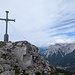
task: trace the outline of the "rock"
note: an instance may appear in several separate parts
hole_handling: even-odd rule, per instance
[[[0,74],[1,75],[12,75],[10,71],[5,71]]]
[[[4,71],[3,67],[4,66],[0,65],[0,73]]]
[[[46,75],[50,75],[51,71],[54,70],[55,72],[55,70],[51,65],[50,63],[45,60],[44,59],[38,52],[38,48],[34,45],[33,45],[26,41],[18,41],[20,42],[16,42],[12,43],[13,42],[9,43],[5,43],[7,44],[1,48],[0,51],[0,65],[1,73],[0,71],[1,74],[0,75],[15,75],[15,74],[19,75],[23,75],[28,73],[30,75],[37,75],[35,74],[39,72],[40,74],[44,73]]]
[[[11,68],[10,64],[4,64],[2,65],[5,71],[11,70]]]
[[[0,51],[0,59],[2,57],[3,53],[4,52]]]

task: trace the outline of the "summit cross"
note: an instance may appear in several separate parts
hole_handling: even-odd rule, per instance
[[[6,29],[4,37],[4,42],[8,42],[9,40],[9,36],[7,32],[8,32],[8,21],[14,21],[15,23],[15,19],[8,19],[8,15],[9,11],[6,11],[6,19],[0,18],[0,20],[2,20],[6,22]]]

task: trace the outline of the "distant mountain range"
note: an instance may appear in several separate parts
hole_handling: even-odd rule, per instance
[[[41,53],[41,55],[44,54],[44,53],[47,49],[49,47],[45,46],[41,46],[43,47],[38,47],[39,49],[39,53]]]
[[[50,45],[47,50],[44,51],[42,55],[44,56],[46,60],[47,60],[57,67],[58,68],[66,70],[75,72],[75,43],[57,43],[54,45]]]

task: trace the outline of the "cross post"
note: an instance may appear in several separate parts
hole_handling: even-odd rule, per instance
[[[4,37],[4,42],[8,42],[9,40],[9,36],[7,32],[8,30],[8,21],[14,21],[15,23],[15,19],[8,19],[8,15],[9,11],[6,11],[6,19],[0,18],[0,20],[2,20],[6,22],[6,29]]]

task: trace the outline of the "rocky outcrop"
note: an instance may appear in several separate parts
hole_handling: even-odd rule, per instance
[[[26,41],[21,41],[17,42],[13,42],[15,43],[10,42],[2,44],[4,43],[2,42],[1,42],[0,46],[1,44],[0,51],[0,75],[38,75],[36,74],[43,75],[49,75],[56,70],[55,69],[52,65],[49,65],[51,64],[47,61],[45,61],[43,57],[39,55],[41,54],[38,53],[38,48],[35,46]]]

